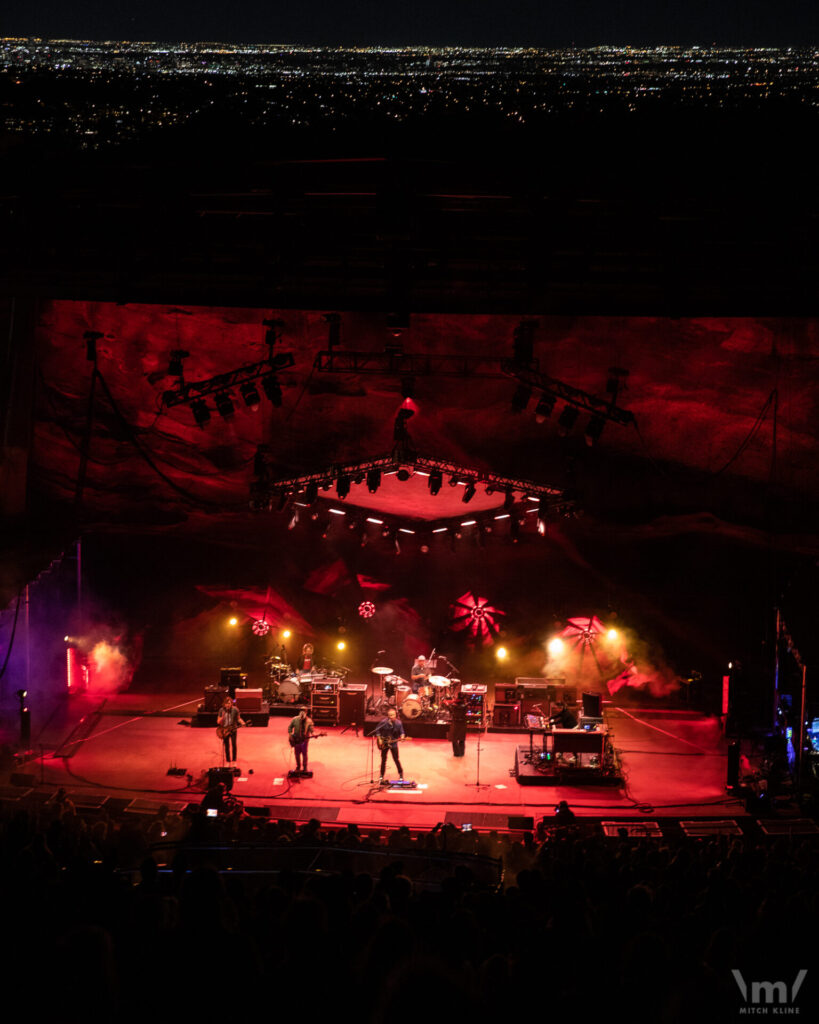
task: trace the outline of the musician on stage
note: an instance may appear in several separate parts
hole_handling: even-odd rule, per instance
[[[384,784],[387,758],[388,752],[390,752],[399,774],[399,778],[403,781],[403,771],[398,752],[398,743],[405,738],[405,734],[402,723],[397,717],[397,712],[395,708],[389,708],[386,717],[382,719],[376,728],[374,733],[381,751],[380,784]]]
[[[553,727],[565,729],[575,729],[578,725],[578,717],[564,704],[557,704],[558,710],[551,716],[550,723]]]
[[[226,762],[237,761],[237,727],[246,725],[228,693],[225,698],[217,720],[217,731],[224,743],[225,758]]]
[[[427,658],[423,655],[419,655],[413,664],[411,670],[411,687],[413,694],[417,694],[419,690],[423,690],[426,686],[430,673],[427,667]]]
[[[312,719],[308,716],[306,708],[302,707],[297,715],[290,722],[288,728],[289,741],[295,752],[297,772],[306,772],[308,765],[308,749],[309,741],[314,731],[314,724]]]
[[[313,671],[313,666],[314,646],[310,643],[305,643],[303,646],[299,666],[299,671],[306,673]]]

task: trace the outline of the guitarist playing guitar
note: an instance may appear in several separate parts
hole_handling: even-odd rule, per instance
[[[288,728],[288,739],[295,752],[296,760],[296,772],[306,772],[308,760],[308,743],[314,732],[314,724],[312,720],[307,714],[307,709],[302,707],[297,715],[290,722]]]
[[[374,732],[375,737],[381,753],[380,784],[384,785],[388,751],[391,755],[399,774],[399,778],[403,781],[403,771],[398,752],[398,742],[406,737],[403,725],[397,717],[397,709],[390,707],[387,712],[387,716],[379,723]]]
[[[226,762],[237,761],[237,731],[239,726],[243,726],[247,724],[241,717],[238,709],[234,704],[230,696],[226,695],[217,720],[217,734],[224,744],[225,758]]]

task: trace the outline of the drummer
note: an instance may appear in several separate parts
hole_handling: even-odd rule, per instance
[[[426,693],[430,671],[427,667],[427,658],[423,655],[418,655],[412,666],[410,680],[413,694],[418,694],[419,690]]]

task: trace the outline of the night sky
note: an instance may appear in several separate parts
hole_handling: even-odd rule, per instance
[[[0,36],[149,40],[206,40],[344,45],[399,44],[586,46],[605,44],[693,44],[797,46],[819,44],[819,5],[813,0],[629,0],[415,0],[393,5],[380,0],[237,0],[233,3],[207,4],[184,0],[42,0],[34,5],[29,0],[6,0],[0,24]]]

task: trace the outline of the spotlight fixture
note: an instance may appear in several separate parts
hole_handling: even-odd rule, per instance
[[[403,407],[399,409],[396,416],[394,426],[394,440],[398,442],[404,442],[409,441],[409,436],[407,430],[407,422],[414,414],[414,410]]]
[[[460,481],[459,482],[459,477],[454,473],[450,478],[448,482],[450,487],[454,487],[458,485]]]
[[[305,486],[304,497],[305,502],[309,507],[316,502],[318,494],[318,485],[316,481],[311,481]]]
[[[495,656],[497,660],[502,661],[508,659],[508,652],[506,648],[502,646],[495,649]]]
[[[365,601],[361,602],[358,608],[358,613],[361,618],[368,619],[373,617],[377,611],[374,603],[366,599]]]
[[[590,420],[585,431],[585,442],[589,447],[593,447],[598,440],[599,440],[605,426],[605,419],[600,416],[593,416]]]
[[[247,381],[240,386],[240,392],[246,406],[253,411],[257,411],[261,403],[261,399],[258,390],[253,382]]]
[[[548,500],[545,497],[541,497],[538,506],[537,531],[541,536],[545,536],[547,531]]]
[[[338,499],[344,499],[349,495],[351,482],[349,475],[344,474],[339,476],[336,482],[336,488]]]
[[[191,409],[196,425],[203,428],[210,420],[211,416],[210,411],[204,399],[197,399],[191,402]]]
[[[503,506],[504,511],[508,512],[511,511],[514,506],[514,490],[508,489],[505,494]]]
[[[339,313],[333,313],[323,314],[322,318],[328,326],[327,348],[331,351],[340,344],[341,336],[341,317]]]
[[[174,376],[179,378],[183,378],[183,360],[191,355],[188,351],[180,349],[173,349],[170,354],[168,370],[168,376]]]
[[[578,409],[569,405],[565,405],[557,421],[558,435],[565,438],[570,433],[578,419],[579,413]]]
[[[366,476],[366,480],[368,491],[373,494],[377,492],[381,482],[381,471],[378,469],[371,469]]]
[[[542,423],[551,416],[556,403],[556,399],[553,395],[547,394],[543,394],[539,400],[535,408],[535,419],[538,424]]]
[[[476,491],[475,481],[469,480],[464,490],[462,497],[462,503],[469,503],[475,495]]]
[[[520,385],[516,390],[513,395],[511,403],[511,408],[514,413],[520,413],[525,410],[531,397],[532,392],[530,388],[524,385]]]
[[[215,403],[217,410],[222,417],[227,420],[233,417],[235,412],[234,404],[230,396],[227,392],[220,392],[215,395]]]
[[[282,403],[282,392],[281,387],[277,379],[274,375],[267,375],[262,380],[262,387],[267,397],[274,407],[281,407]]]
[[[431,495],[437,495],[441,488],[443,480],[442,473],[438,470],[432,470],[428,479],[428,488]]]

